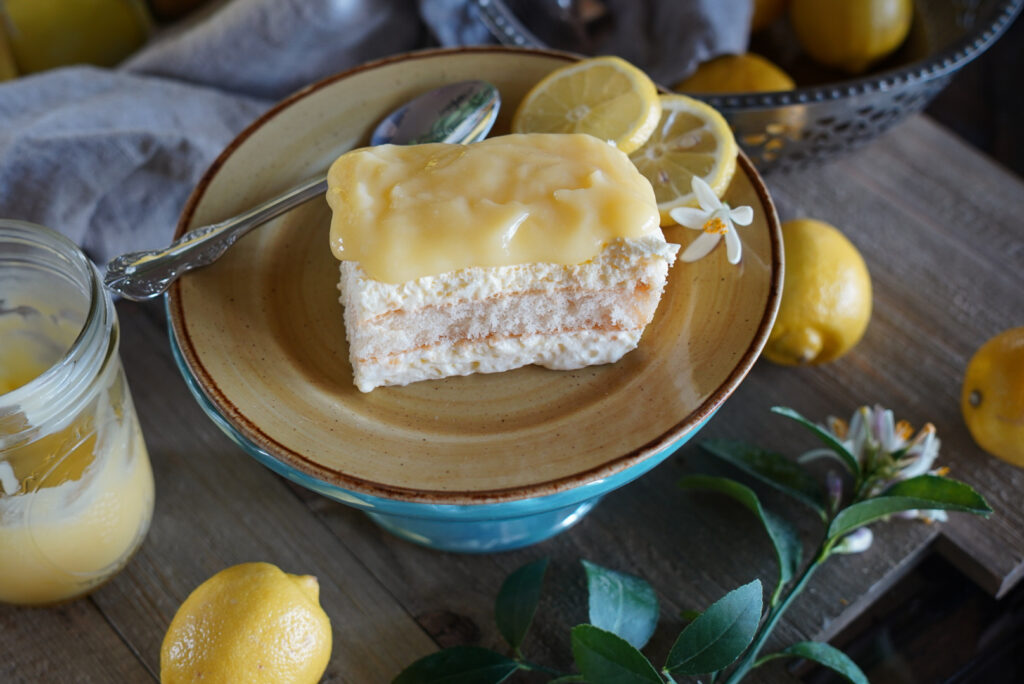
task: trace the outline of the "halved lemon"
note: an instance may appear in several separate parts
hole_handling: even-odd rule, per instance
[[[663,226],[676,224],[669,214],[673,208],[688,206],[697,207],[698,203],[691,186],[693,176],[700,176],[720,198],[729,186],[736,169],[737,146],[731,129],[720,113],[701,101],[682,95],[660,95],[661,115],[657,126],[645,143],[629,155],[632,161],[653,186]]]
[[[554,71],[534,86],[525,96],[514,115],[511,128],[514,133],[586,133],[607,141],[627,153],[638,149],[653,131],[659,119],[660,107],[656,86],[642,71],[621,58],[606,56],[586,59]]]

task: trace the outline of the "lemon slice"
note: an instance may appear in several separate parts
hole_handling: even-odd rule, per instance
[[[656,87],[642,71],[620,58],[608,56],[586,59],[552,72],[529,91],[516,111],[512,123],[513,133],[586,133],[607,141],[627,153],[638,149],[653,131],[660,115],[660,105]]]
[[[693,176],[698,176],[708,184],[720,198],[733,178],[736,166],[737,147],[732,131],[720,113],[701,101],[682,95],[661,95],[661,118],[654,131],[642,146],[630,154],[630,158],[654,188],[662,225],[676,224],[668,213],[674,208],[687,206],[696,207],[698,203],[691,186]]]

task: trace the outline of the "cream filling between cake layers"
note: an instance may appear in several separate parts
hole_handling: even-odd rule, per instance
[[[562,370],[614,362],[636,347],[645,326],[650,322],[663,291],[668,270],[679,248],[666,242],[660,233],[640,237],[616,239],[594,258],[577,266],[542,263],[493,267],[472,267],[453,272],[392,284],[369,278],[357,262],[342,261],[339,287],[356,386],[364,393],[382,385],[401,385],[426,379],[486,372],[498,372],[531,364]]]

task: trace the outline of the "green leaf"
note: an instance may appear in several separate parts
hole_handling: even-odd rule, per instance
[[[575,662],[587,684],[642,684],[646,683],[663,684],[663,681],[655,668],[641,652],[626,641],[613,633],[588,624],[582,624],[573,628],[571,634],[572,648]]]
[[[730,665],[750,644],[758,628],[762,606],[762,587],[759,580],[755,580],[730,592],[713,604],[699,617],[683,629],[670,651],[665,669],[674,674],[696,675],[718,671]]]
[[[680,617],[683,621],[691,622],[698,618],[702,613],[701,611],[686,609],[680,611]]]
[[[799,570],[802,553],[802,548],[797,532],[788,521],[763,508],[755,492],[748,487],[731,479],[701,475],[691,475],[680,480],[680,486],[685,489],[696,489],[712,491],[729,496],[746,507],[759,518],[773,543],[779,567],[779,586],[788,583]]]
[[[861,467],[856,457],[829,432],[805,418],[797,412],[787,407],[775,406],[771,410],[776,413],[791,418],[810,430],[830,449],[835,453],[837,457],[855,477],[859,478],[861,474]]]
[[[931,500],[957,506],[954,510],[960,510],[986,516],[990,515],[993,511],[984,498],[969,485],[960,481],[935,475],[926,474],[898,482],[894,484],[883,492],[881,496],[905,496]],[[930,508],[939,508],[939,506],[930,506]]]
[[[701,443],[701,447],[710,453],[813,509],[824,521],[826,517],[824,496],[820,485],[806,470],[793,460],[781,454],[764,450],[752,445],[724,440],[712,440]]]
[[[392,684],[498,684],[506,679],[520,667],[515,661],[499,653],[484,648],[469,646],[458,646],[439,651],[418,660],[404,670],[393,680]]]
[[[582,559],[586,573],[589,598],[589,619],[591,624],[619,636],[636,648],[643,648],[654,632],[657,625],[659,610],[656,594],[650,584],[641,578],[607,569]]]
[[[548,558],[541,558],[517,569],[507,577],[498,593],[495,606],[495,619],[499,630],[512,649],[518,651],[532,622],[539,599],[548,562]]]
[[[855,529],[897,512],[918,509],[927,510],[938,509],[965,512],[988,516],[992,511],[985,500],[967,484],[958,481],[931,475],[921,475],[895,484],[878,496],[854,504],[840,511],[830,525],[827,537],[835,539]]]
[[[758,665],[777,658],[788,657],[797,657],[807,659],[829,668],[841,675],[852,684],[869,684],[869,680],[857,665],[844,653],[826,643],[808,641],[794,644],[783,651],[766,656],[759,661]]]

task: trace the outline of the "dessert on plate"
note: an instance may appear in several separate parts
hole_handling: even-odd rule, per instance
[[[436,144],[363,148],[341,155],[329,169],[327,199],[332,209],[331,249],[341,261],[339,287],[355,383],[361,391],[441,377],[503,371],[531,364],[562,370],[614,362],[636,346],[645,327],[652,319],[679,246],[667,243],[659,227],[659,212],[652,187],[623,152],[594,137],[582,134],[518,134],[501,136],[469,145]]]

